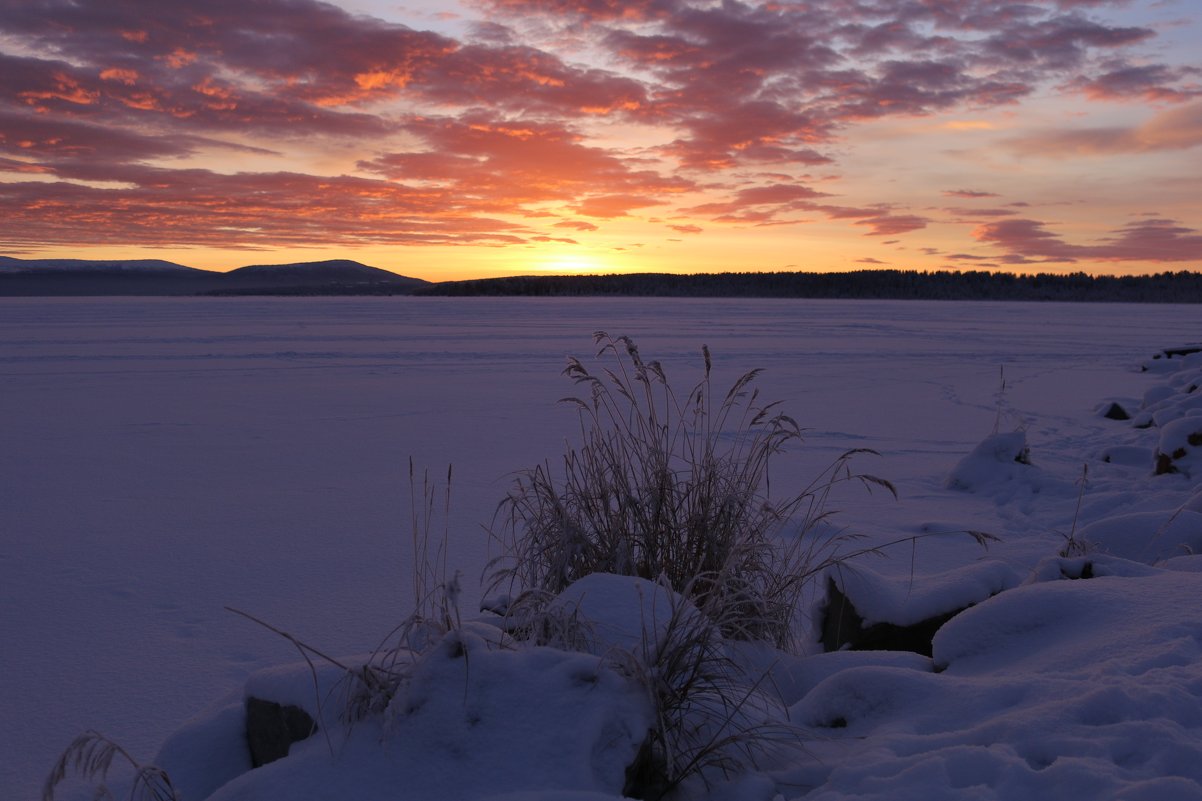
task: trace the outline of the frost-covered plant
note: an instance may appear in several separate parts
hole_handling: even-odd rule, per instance
[[[71,774],[75,774],[88,781],[96,783],[94,797],[98,799],[114,798],[106,783],[113,762],[118,756],[134,770],[134,776],[129,795],[129,801],[179,801],[179,797],[166,772],[156,766],[141,764],[122,747],[102,734],[89,730],[78,736],[61,755],[45,781],[42,795],[43,801],[54,801],[56,788]]]
[[[684,781],[696,776],[707,785],[718,775],[728,778],[741,770],[758,766],[763,757],[783,744],[798,745],[799,732],[769,714],[765,695],[760,692],[765,676],[752,677],[732,659],[720,633],[722,623],[711,618],[720,610],[700,611],[681,595],[675,595],[667,624],[651,633],[644,627],[644,639],[634,653],[625,654],[625,666],[648,693],[654,724],[628,773],[624,795],[644,799],[662,799]]]
[[[423,471],[419,492],[414,462],[410,457],[409,472],[411,516],[413,611],[386,636],[367,662],[351,675],[347,717],[356,720],[384,711],[408,677],[417,656],[439,642],[449,632],[462,626],[459,605],[461,593],[461,573],[457,570],[448,579],[449,518],[453,468],[448,465],[443,495],[443,529],[438,543],[432,546],[431,530],[435,516],[435,500],[438,492],[427,471]]]
[[[623,796],[644,799],[662,799],[683,783],[727,778],[749,767],[763,767],[764,759],[785,746],[800,746],[799,732],[785,721],[784,705],[765,692],[766,674],[748,669],[721,633],[722,624],[683,595],[659,582],[610,574],[592,574],[576,582],[525,620],[536,623],[518,631],[535,635],[535,643],[596,654],[605,666],[629,678],[643,693],[648,714],[646,733],[633,760],[627,765]]]
[[[522,472],[498,510],[492,532],[503,544],[503,554],[492,561],[492,589],[507,586],[514,595],[531,592],[551,597],[580,577],[600,571],[662,580],[720,618],[724,635],[787,645],[793,636],[798,596],[807,581],[826,566],[833,555],[831,540],[810,536],[830,513],[827,504],[834,487],[849,480],[895,492],[886,480],[851,470],[851,460],[868,449],[849,450],[802,490],[777,498],[770,494],[769,465],[788,445],[801,442],[802,428],[775,403],[761,403],[754,369],[740,376],[723,395],[713,395],[710,351],[703,345],[704,374],[683,398],[676,393],[658,361],[644,361],[632,339],[596,332],[597,356],[613,363],[596,374],[574,357],[563,373],[587,391],[584,396],[563,399],[580,411],[580,443],[565,452],[560,472],[547,463]]]
[[[1075,511],[1070,530],[1067,535],[1061,534],[1065,542],[1057,554],[1064,558],[1083,556],[1090,551],[1089,543],[1076,537],[1078,524],[1084,493],[1087,485],[1088,473],[1088,464],[1084,464],[1080,481],[1080,487]]]
[[[345,675],[335,688],[339,694],[343,720],[352,723],[384,711],[407,679],[418,656],[438,643],[447,633],[460,627],[459,599],[461,594],[460,571],[447,578],[447,555],[449,532],[445,525],[436,544],[431,539],[438,487],[431,481],[428,471],[423,471],[420,486],[414,464],[410,458],[409,471],[411,518],[413,609],[382,641],[366,661],[347,664],[282,630],[242,610],[228,609],[291,641],[308,665],[312,676],[319,719],[324,717],[325,699],[320,689],[315,659],[340,669]],[[444,525],[449,514],[453,468],[448,466],[445,485],[442,489]]]

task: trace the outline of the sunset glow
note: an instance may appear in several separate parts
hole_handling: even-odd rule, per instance
[[[151,1],[0,0],[0,255],[34,258],[161,258],[218,270],[253,263],[348,258],[430,280],[553,272],[936,269],[1133,273],[1202,268],[1202,4],[1198,0],[868,1],[526,0],[394,3],[372,0]]]

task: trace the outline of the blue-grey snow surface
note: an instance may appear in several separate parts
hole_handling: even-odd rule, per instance
[[[1140,373],[1153,354],[1202,333],[1202,307],[1180,306],[654,299],[105,299],[0,299],[0,676],[0,798],[35,798],[55,758],[79,731],[98,728],[145,761],[199,709],[211,709],[171,742],[221,729],[221,699],[298,657],[290,643],[223,609],[242,608],[333,654],[360,653],[373,648],[412,607],[408,460],[439,482],[453,463],[449,561],[465,575],[463,608],[474,609],[488,548],[487,525],[515,470],[556,458],[576,427],[573,412],[555,402],[575,389],[560,373],[567,355],[591,356],[593,330],[630,335],[684,387],[699,377],[702,343],[713,351],[718,385],[753,367],[765,368],[759,386],[807,429],[805,444],[774,468],[774,484],[804,481],[849,447],[871,447],[883,454],[861,466],[896,482],[901,499],[851,492],[837,498],[838,522],[878,543],[920,533],[981,529],[1002,538],[985,553],[963,535],[939,535],[865,563],[847,591],[862,593],[866,611],[901,621],[950,603],[982,602],[939,632],[933,658],[841,653],[775,661],[780,705],[808,739],[801,756],[715,792],[714,798],[954,799],[1202,799],[1201,578],[1188,551],[1198,540],[1197,457],[1185,452],[1170,475],[1153,475],[1156,449],[1190,449],[1194,364],[1160,362]],[[1062,582],[1056,553],[1073,529],[1096,538],[1097,579]],[[319,775],[327,788],[347,781],[314,744],[291,775],[286,760],[271,768],[285,787]],[[598,772],[562,770],[546,798],[580,775],[579,799],[612,796],[612,764]],[[570,676],[577,656],[483,656],[502,675],[535,664]],[[1112,400],[1160,425],[1142,429],[1100,415]],[[994,437],[1029,448],[1030,466],[997,459]],[[446,797],[480,797],[481,775],[465,775]],[[498,792],[543,798],[508,773]],[[596,731],[624,731],[644,713],[633,710],[623,724],[596,718]],[[220,797],[256,797],[244,779]],[[347,760],[372,781],[354,741]],[[1089,481],[1074,524],[1083,465]],[[498,765],[498,754],[462,764]],[[562,724],[549,710],[537,723]],[[405,752],[416,767],[430,758]]]

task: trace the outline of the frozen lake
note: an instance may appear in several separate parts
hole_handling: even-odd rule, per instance
[[[1160,348],[1202,338],[1202,307],[1171,306],[761,300],[563,299],[0,299],[0,674],[4,676],[0,724],[0,797],[33,798],[52,761],[79,731],[96,727],[148,761],[166,732],[259,667],[297,658],[290,644],[223,609],[242,608],[331,653],[367,651],[409,610],[409,458],[438,478],[453,464],[449,562],[463,569],[471,608],[487,550],[486,525],[516,470],[558,458],[575,416],[555,401],[575,390],[560,374],[566,355],[591,356],[593,330],[632,335],[647,358],[659,359],[682,392],[699,376],[703,342],[713,350],[719,388],[748,368],[763,367],[762,390],[809,430],[804,448],[782,462],[781,481],[804,479],[848,447],[874,447],[883,457],[864,466],[897,482],[902,500],[850,496],[840,519],[874,537],[935,520],[997,531],[1016,560],[1046,545],[1073,514],[1072,504],[1026,499],[1020,513],[968,496],[949,503],[941,492],[948,470],[997,425],[1023,429],[1049,482],[1073,483],[1103,422],[1092,410],[1106,397],[1139,399],[1150,383],[1133,368]],[[932,560],[968,558],[958,546]],[[1036,513],[1047,523],[1041,532],[1029,527]]]

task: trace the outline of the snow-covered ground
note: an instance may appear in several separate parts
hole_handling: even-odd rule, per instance
[[[956,601],[980,603],[939,630],[932,657],[847,651],[807,656],[768,655],[777,709],[802,734],[805,749],[713,793],[715,798],[916,799],[1202,799],[1202,575],[1189,551],[1202,545],[1202,504],[1191,500],[1202,458],[1186,452],[1172,475],[1153,475],[1155,448],[1190,451],[1197,363],[1175,359],[1138,371],[1159,350],[1202,338],[1202,307],[1176,306],[655,299],[111,299],[0,299],[0,754],[0,798],[34,798],[58,754],[83,729],[97,728],[146,762],[194,713],[209,707],[158,756],[196,788],[217,782],[197,757],[238,725],[244,686],[302,696],[309,673],[275,668],[298,659],[292,644],[224,608],[241,608],[334,655],[370,651],[412,608],[408,460],[440,479],[453,464],[449,564],[465,574],[462,609],[475,610],[488,546],[484,530],[515,471],[558,456],[576,424],[572,411],[554,402],[574,389],[559,373],[568,354],[590,356],[594,329],[629,334],[684,387],[700,375],[702,343],[713,351],[719,386],[750,367],[766,369],[758,384],[807,429],[805,444],[774,467],[773,486],[806,480],[848,447],[871,447],[883,454],[860,465],[895,482],[901,498],[849,491],[836,498],[839,523],[875,542],[935,533],[885,559],[871,558],[845,577],[847,593],[869,618],[911,623]],[[360,725],[333,761],[321,736],[294,747],[292,756],[230,783],[219,798],[386,797],[371,788],[406,786],[394,798],[569,798],[610,798],[646,713],[608,673],[583,680],[590,656],[490,648],[488,635],[468,626],[453,651],[473,655],[466,678],[443,648],[414,675],[417,738]],[[1064,580],[1084,563],[1054,559],[1075,523],[1077,535],[1094,541],[1089,580]],[[1112,400],[1157,425],[1145,429],[1101,416]],[[451,720],[467,706],[469,680],[482,711],[471,727]],[[986,551],[954,532],[982,530],[1001,538]],[[1026,446],[1031,464],[1014,463],[1009,450]],[[369,783],[366,796],[346,791],[352,779]],[[214,756],[231,778],[245,768]],[[371,756],[392,747],[384,769]]]

